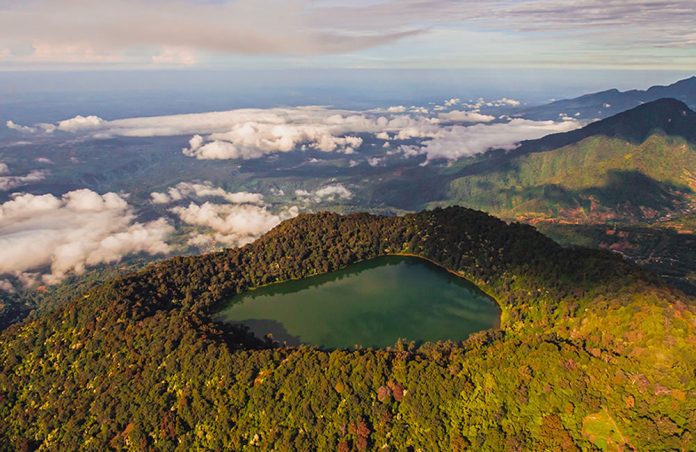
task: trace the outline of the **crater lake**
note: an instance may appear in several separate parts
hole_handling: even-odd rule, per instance
[[[465,340],[471,333],[496,327],[499,323],[499,310],[497,304],[472,283],[420,258],[407,256],[385,256],[358,263],[341,270],[307,278],[264,286],[236,296],[223,303],[214,315],[215,319],[226,323],[246,325],[255,336],[262,338],[270,334],[274,340],[292,345],[309,344],[325,348],[349,348],[357,344],[366,347],[384,347],[392,345],[400,338],[410,341]]]

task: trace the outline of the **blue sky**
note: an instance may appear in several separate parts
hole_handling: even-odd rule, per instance
[[[432,69],[469,68],[696,70],[696,11],[693,0],[482,0],[478,1],[426,0],[113,0],[104,3],[87,0],[0,0],[0,70],[49,69],[144,69],[185,68],[208,69],[252,68],[261,69],[308,68]]]

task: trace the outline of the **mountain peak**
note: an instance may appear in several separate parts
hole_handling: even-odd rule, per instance
[[[546,151],[573,144],[592,136],[604,136],[621,138],[636,143],[641,143],[654,133],[662,133],[672,136],[678,136],[692,142],[696,143],[696,113],[689,108],[684,102],[671,98],[663,98],[644,103],[636,107],[605,119],[594,122],[582,128],[569,132],[549,135],[540,139],[524,142],[517,151],[523,153]]]
[[[652,101],[646,102],[635,109],[640,109],[644,107],[655,108],[673,108],[686,110],[690,110],[688,106],[684,102],[674,98],[662,98]]]
[[[684,102],[673,98],[663,98],[644,103],[634,108],[589,125],[599,130],[604,130],[608,127],[613,129],[620,125],[623,129],[629,127],[644,134],[648,134],[655,129],[662,129],[665,133],[672,134],[675,125],[674,122],[683,122],[679,118],[686,119],[692,127],[696,125],[695,121],[696,115]],[[674,130],[678,135],[682,135],[683,130]]]

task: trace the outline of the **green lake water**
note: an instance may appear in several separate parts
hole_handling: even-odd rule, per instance
[[[277,340],[293,344],[310,344],[326,348],[346,348],[359,344],[365,347],[383,347],[392,345],[400,338],[417,341],[452,340],[465,340],[471,333],[495,327],[499,324],[499,312],[496,304],[473,284],[421,259],[413,257],[386,256],[352,265],[343,270],[313,277],[266,286],[234,297],[227,302],[215,315],[216,320],[234,324],[245,324],[259,338],[269,333]]]

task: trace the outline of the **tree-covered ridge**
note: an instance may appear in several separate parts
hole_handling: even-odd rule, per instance
[[[696,204],[696,114],[683,103],[673,99],[659,99],[569,132],[549,135],[540,139],[523,142],[520,147],[509,153],[490,153],[490,157],[463,167],[448,176],[449,190],[437,200],[432,200],[429,205],[440,206],[459,204],[486,211],[498,216],[530,222],[539,221],[554,221],[585,224],[614,222],[629,223],[662,221],[692,213]]]
[[[181,448],[339,449],[476,449],[671,448],[690,449],[696,427],[694,333],[696,317],[693,301],[610,253],[562,248],[527,225],[507,224],[485,214],[461,208],[449,208],[400,217],[329,214],[304,215],[283,223],[250,246],[205,256],[175,258],[107,284],[36,319],[4,331],[0,337],[0,442],[11,448]],[[462,344],[397,345],[391,350],[322,351],[306,347],[280,349],[210,323],[207,314],[216,301],[259,285],[326,272],[383,254],[414,253],[470,278],[497,299],[503,312],[501,329],[478,334]]]
[[[654,221],[683,215],[693,210],[696,203],[696,148],[684,139],[657,133],[638,144],[622,139],[603,136],[591,136],[577,143],[549,151],[515,156],[510,162],[484,174],[474,174],[454,179],[450,186],[451,202],[463,202],[470,206],[483,209],[501,216],[529,221],[541,220],[579,223],[626,222]]]

